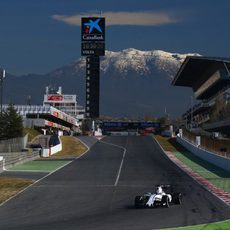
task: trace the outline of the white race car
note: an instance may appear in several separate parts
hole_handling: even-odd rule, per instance
[[[171,203],[172,204],[181,204],[182,200],[182,194],[180,193],[176,193],[172,192],[166,193],[163,189],[172,187],[169,185],[159,185],[161,186],[156,186],[156,191],[153,193],[147,193],[141,196],[136,196],[135,199],[135,207],[138,208],[146,208],[162,206],[165,207],[169,207]]]

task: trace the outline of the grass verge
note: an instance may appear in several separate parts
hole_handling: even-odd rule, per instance
[[[230,220],[226,220],[228,221],[225,221],[213,223],[198,225],[186,227],[174,228],[167,228],[163,230],[229,230],[230,228]]]
[[[0,203],[1,203],[18,193],[18,192],[22,190],[34,182],[32,180],[16,178],[8,177],[0,177]]]
[[[7,171],[20,171],[37,172],[46,172],[48,173],[53,171],[63,166],[69,162],[71,161],[54,160],[50,161],[37,160],[33,160],[35,161],[32,161],[21,164],[12,167]]]

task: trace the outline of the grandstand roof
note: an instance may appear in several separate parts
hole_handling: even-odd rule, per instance
[[[191,56],[187,56],[185,60],[182,64],[180,68],[172,82],[172,85],[179,86],[191,87],[195,93],[196,99],[206,99],[210,97],[214,94],[221,89],[226,86],[226,82],[230,83],[230,59],[224,58],[213,57]]]

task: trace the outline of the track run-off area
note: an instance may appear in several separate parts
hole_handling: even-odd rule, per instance
[[[66,229],[83,230],[114,230],[147,230],[186,226],[200,224],[205,224],[230,219],[230,207],[199,184],[170,160],[155,141],[150,136],[127,136],[125,137],[107,137],[95,143],[86,154],[75,160],[36,183],[12,199],[0,206],[0,229],[8,230],[12,229],[23,230],[51,229],[60,230]],[[154,191],[155,184],[170,184],[183,194],[183,201],[181,205],[174,205],[168,208],[140,209],[134,209],[134,199],[136,195],[140,195],[144,193]]]

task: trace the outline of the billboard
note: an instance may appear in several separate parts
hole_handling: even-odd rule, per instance
[[[63,96],[61,95],[47,95],[47,101],[62,101],[63,100]]]
[[[104,56],[105,54],[105,18],[99,17],[83,17],[81,23],[81,55],[84,56],[89,56],[91,55],[96,56]]]
[[[44,102],[50,102],[65,103],[76,103],[76,95],[60,95],[54,94],[50,94],[48,95],[44,95]]]

